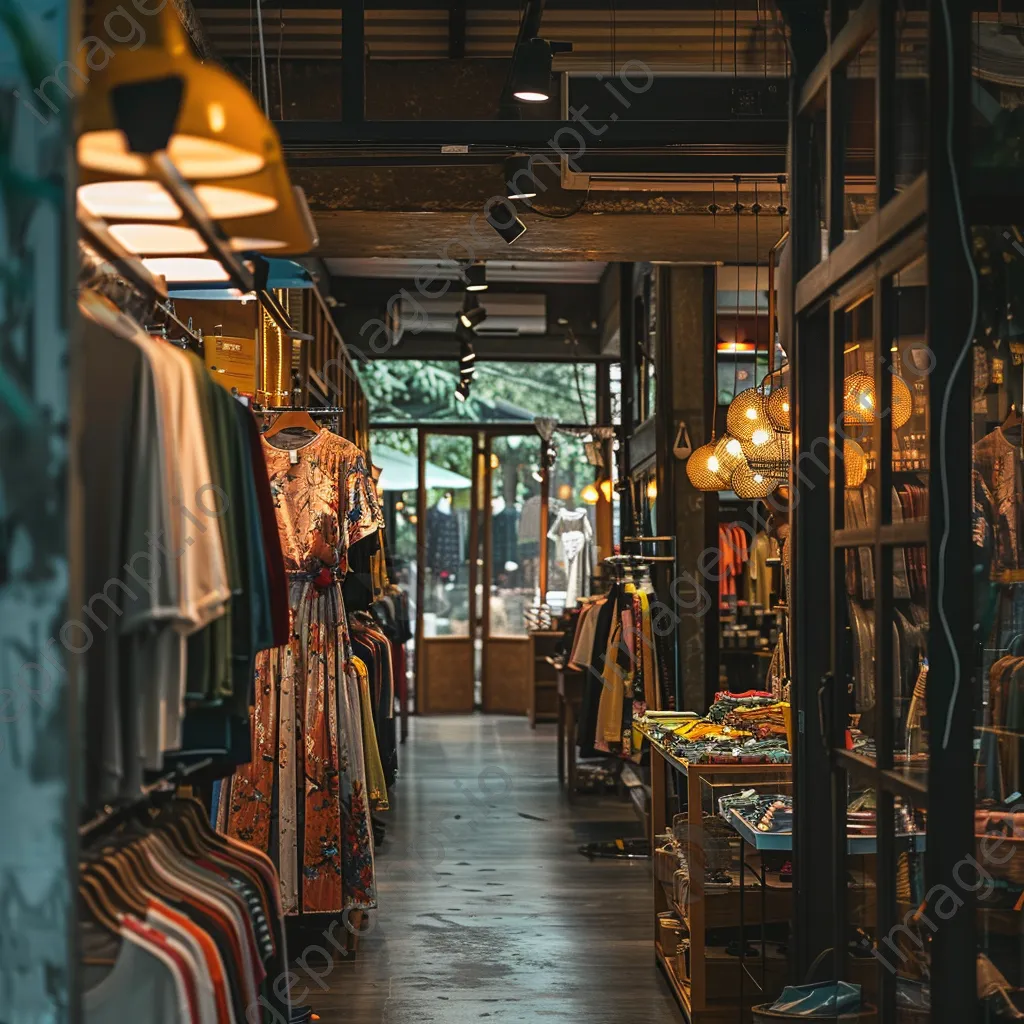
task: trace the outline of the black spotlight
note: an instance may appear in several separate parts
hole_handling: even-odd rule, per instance
[[[471,379],[475,373],[476,369],[476,353],[471,343],[463,342],[461,347],[459,365],[461,379]]]
[[[460,382],[455,391],[455,397],[457,401],[464,402],[468,399],[470,390],[470,383],[468,379],[464,378],[460,380]]]
[[[539,38],[533,38],[518,47],[512,72],[511,89],[513,96],[521,102],[532,103],[546,102],[551,98],[552,58],[555,53],[572,52],[573,46],[571,42],[552,42]]]
[[[465,268],[464,275],[466,282],[466,292],[476,292],[488,290],[488,286],[485,263],[479,262],[471,265]]]
[[[521,155],[509,158],[505,161],[504,170],[506,181],[506,197],[510,200],[527,200],[537,197],[537,179],[533,172],[530,156]]]
[[[459,315],[459,325],[464,328],[468,329],[472,329],[476,327],[487,319],[487,310],[480,306],[478,300],[474,297],[467,296],[463,311]]]
[[[511,90],[515,98],[521,102],[532,103],[547,102],[551,98],[552,52],[550,44],[545,39],[534,38],[521,44],[517,52],[512,74]]]
[[[488,223],[508,245],[513,244],[527,229],[526,225],[518,216],[511,200],[506,199],[486,211],[486,219]]]

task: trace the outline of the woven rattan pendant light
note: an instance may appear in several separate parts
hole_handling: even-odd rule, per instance
[[[745,461],[735,469],[732,478],[732,488],[738,497],[745,500],[750,500],[768,497],[780,483],[779,479],[768,475]]]
[[[857,422],[867,425],[873,424],[875,418],[877,402],[874,379],[870,374],[859,371],[848,376],[844,382],[844,411]],[[912,410],[912,398],[910,388],[900,375],[892,374],[892,403],[891,416],[893,428],[898,429],[909,421]]]
[[[787,433],[791,432],[792,423],[788,385],[782,385],[771,392],[766,401],[766,411],[768,419],[776,431]]]
[[[717,491],[729,487],[729,478],[721,473],[721,467],[716,453],[717,442],[713,440],[694,451],[689,457],[686,463],[687,476],[695,488],[704,491]]]
[[[862,448],[855,441],[845,440],[843,448],[843,454],[845,474],[845,483],[847,488],[860,488],[864,483],[867,476],[867,458]]]

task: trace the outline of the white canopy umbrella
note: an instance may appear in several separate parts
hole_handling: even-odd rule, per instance
[[[415,491],[418,487],[418,462],[417,458],[384,445],[374,444],[372,448],[372,458],[374,465],[381,469],[380,484],[383,490],[400,492]],[[471,486],[471,479],[450,471],[428,461],[426,465],[426,488],[445,488],[453,490],[466,489]]]

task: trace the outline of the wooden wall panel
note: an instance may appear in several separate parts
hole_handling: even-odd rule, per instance
[[[471,639],[459,637],[433,637],[421,639],[418,655],[421,660],[421,670],[418,683],[419,689],[418,714],[471,713],[474,709],[474,653]]]
[[[532,651],[529,637],[488,638],[484,643],[483,711],[487,713],[526,715],[528,711],[533,674]]]

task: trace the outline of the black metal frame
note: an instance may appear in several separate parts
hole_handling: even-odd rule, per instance
[[[833,949],[833,976],[852,980],[847,970],[847,783],[852,776],[878,793],[877,937],[885,937],[897,923],[895,801],[899,796],[928,811],[925,892],[950,881],[955,865],[973,852],[972,695],[968,674],[972,661],[969,521],[971,454],[969,372],[956,376],[968,329],[964,251],[956,200],[965,172],[971,7],[955,0],[928,2],[929,77],[927,172],[899,194],[894,179],[896,51],[895,4],[869,0],[847,19],[847,2],[829,3],[830,42],[824,44],[823,23],[791,20],[795,66],[792,101],[791,158],[794,335],[791,356],[795,408],[793,502],[793,646],[796,714],[795,797],[796,969],[801,978],[822,952]],[[844,556],[849,547],[871,546],[876,583],[876,706],[892,708],[892,591],[893,549],[909,543],[927,543],[929,551],[929,680],[927,703],[931,742],[926,784],[893,770],[893,716],[878,715],[876,761],[847,752],[843,637],[845,613]],[[890,523],[891,445],[878,443],[891,435],[890,341],[895,329],[891,276],[918,254],[928,255],[927,332],[936,367],[929,380],[929,522]],[[844,530],[844,461],[836,427],[843,408],[843,309],[855,295],[872,293],[876,399],[875,448],[879,453],[875,523],[867,530]],[[875,216],[847,239],[843,221],[847,121],[850,109],[845,66],[877,31],[875,98]],[[964,905],[951,919],[939,921],[931,942],[931,1000],[933,1019],[971,1021],[976,1007],[974,912],[967,891]],[[896,1020],[895,975],[877,965],[880,1020]],[[825,110],[824,190],[811,139],[822,128],[821,107]],[[944,749],[941,731],[952,705],[953,731]],[[950,391],[943,441],[939,413],[948,384]],[[829,252],[819,259],[822,220]],[[822,608],[830,608],[831,629],[822,629]],[[821,828],[829,807],[832,829]],[[956,531],[944,545],[947,523]]]

